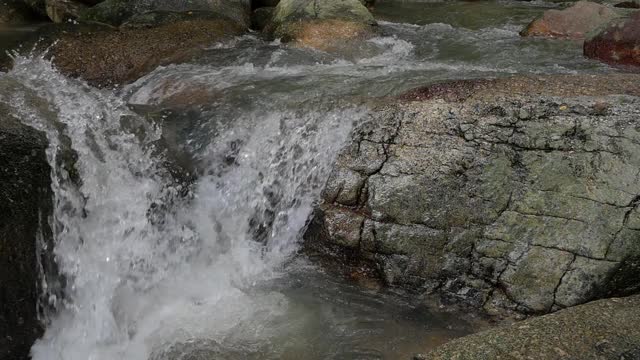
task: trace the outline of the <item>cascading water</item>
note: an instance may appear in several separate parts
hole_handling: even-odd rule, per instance
[[[366,41],[346,54],[331,54],[289,47],[248,35],[212,46],[194,63],[161,67],[134,83],[120,88],[99,90],[63,76],[39,56],[16,57],[13,70],[0,76],[0,99],[20,120],[47,133],[55,203],[52,225],[55,235],[55,257],[67,283],[62,292],[50,286],[47,300],[56,311],[49,315],[46,333],[31,349],[35,360],[300,359],[405,358],[450,338],[470,332],[474,325],[456,317],[412,304],[397,296],[359,288],[327,276],[296,255],[299,238],[336,155],[355,124],[367,117],[367,101],[442,79],[500,76],[515,73],[569,73],[577,70],[608,71],[607,67],[584,59],[566,49],[574,44],[520,40],[517,31],[533,13],[521,3],[492,5],[457,2],[419,15],[420,5],[407,5],[406,13],[392,13],[403,6],[394,5],[379,28],[380,36]],[[514,18],[478,19],[474,6],[495,6],[498,11],[511,11]],[[469,24],[435,24],[456,11],[467,11]],[[415,16],[423,25],[389,22]]]
[[[337,151],[348,135],[353,122],[364,115],[362,110],[351,108],[323,112],[286,110],[261,114],[251,113],[221,125],[203,154],[209,161],[203,175],[193,184],[177,183],[163,166],[155,144],[161,137],[160,124],[151,124],[126,108],[123,101],[112,94],[90,88],[56,73],[47,62],[38,58],[17,58],[15,69],[5,81],[13,86],[10,96],[1,100],[12,104],[17,115],[46,132],[51,143],[50,160],[55,167],[62,135],[71,138],[71,149],[78,155],[75,164],[82,184],[75,189],[67,173],[58,169],[54,174],[56,241],[56,258],[69,283],[65,306],[54,318],[44,337],[33,348],[34,359],[144,359],[167,343],[196,338],[220,341],[243,320],[255,319],[262,310],[275,317],[283,300],[276,293],[253,297],[246,294],[247,288],[276,275],[283,264],[297,248],[297,240]],[[122,124],[134,122],[143,127],[134,134]]]

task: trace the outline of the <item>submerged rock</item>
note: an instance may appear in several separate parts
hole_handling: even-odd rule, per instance
[[[597,59],[606,63],[614,65],[640,66],[640,12],[637,12],[627,19],[621,19],[613,22],[606,27],[600,32],[585,41],[584,48],[584,53],[586,57]]]
[[[531,22],[521,33],[522,36],[540,36],[582,39],[590,32],[620,16],[616,11],[607,6],[588,1],[579,1],[569,8],[562,10],[548,10],[539,18]]]
[[[491,359],[598,359],[603,360],[640,359],[640,295],[631,297],[602,300],[560,311],[556,313],[524,321],[453,340],[425,355],[415,356],[415,360],[447,360],[451,359],[464,360]]]
[[[88,33],[67,33],[52,47],[53,63],[61,72],[74,77],[79,77],[96,86],[107,86],[132,82],[159,66],[187,61],[197,54],[204,48],[224,39],[228,36],[240,34],[244,29],[232,21],[226,20],[192,20],[172,23],[152,28],[125,28],[115,31],[100,31]]]
[[[490,312],[504,313],[504,308],[524,313],[546,313],[610,295],[634,293],[640,289],[640,221],[635,222],[640,191],[640,131],[636,124],[640,102],[640,76],[625,74],[600,76],[562,76],[454,82],[415,90],[401,97],[401,102],[380,106],[355,134],[353,142],[340,154],[315,217],[306,234],[308,246],[319,248],[337,248],[362,262],[372,262],[387,284],[442,294],[446,300],[462,301]]]
[[[39,263],[37,258],[45,256],[37,244],[38,235],[46,236],[48,229],[48,219],[52,210],[52,195],[50,187],[50,168],[46,158],[47,141],[44,134],[22,124],[9,114],[8,110],[0,105],[0,175],[0,243],[0,311],[0,359],[27,359],[32,344],[42,334],[43,328],[38,319],[38,300],[40,293]]]
[[[350,43],[373,36],[373,26],[375,22],[374,18],[364,5],[358,0],[330,0],[326,1],[306,0],[281,0],[275,10],[271,22],[265,29],[273,33],[275,37],[281,38],[285,41],[294,43],[295,45],[313,48],[324,51],[331,51],[346,46],[345,42]]]

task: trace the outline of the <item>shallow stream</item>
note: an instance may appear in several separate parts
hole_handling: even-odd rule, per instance
[[[61,75],[37,54],[16,56],[14,70],[0,74],[0,99],[23,121],[46,132],[51,145],[48,155],[52,165],[56,205],[53,222],[57,234],[54,252],[68,281],[64,300],[52,294],[47,300],[61,310],[50,315],[46,334],[32,349],[35,360],[194,359],[406,359],[416,352],[424,352],[449,339],[473,332],[486,325],[475,317],[429,306],[415,295],[359,286],[327,274],[299,253],[302,232],[338,152],[349,137],[350,130],[368,116],[369,106],[379,97],[398,94],[410,88],[448,79],[499,77],[517,74],[557,74],[614,71],[607,66],[582,58],[580,42],[521,38],[518,33],[529,20],[558,4],[542,2],[485,1],[432,3],[384,2],[376,8],[380,36],[339,54],[329,54],[264,40],[256,33],[213,45],[196,62],[159,68],[136,82],[121,88],[100,90]],[[14,47],[32,28],[0,28],[0,49]],[[64,167],[63,153],[77,152],[76,170],[80,181]]]

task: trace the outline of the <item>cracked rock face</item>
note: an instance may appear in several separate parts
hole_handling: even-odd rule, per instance
[[[438,293],[494,312],[509,309],[525,313],[546,313],[609,295],[633,293],[640,289],[640,160],[640,75],[596,76],[565,76],[458,82],[419,89],[374,110],[370,119],[354,133],[352,143],[340,154],[306,238],[313,246],[338,248],[374,264],[388,284]]]

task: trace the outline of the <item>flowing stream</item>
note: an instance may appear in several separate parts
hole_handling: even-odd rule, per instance
[[[518,32],[526,22],[555,4],[507,2],[383,3],[376,10],[381,35],[337,55],[294,48],[250,34],[212,46],[194,63],[161,67],[136,82],[122,88],[99,90],[60,74],[38,54],[16,56],[13,70],[0,74],[0,100],[22,121],[45,132],[50,142],[49,156],[55,196],[54,226],[56,259],[67,281],[62,298],[52,288],[46,301],[59,311],[48,314],[46,334],[31,348],[35,360],[303,359],[401,359],[481,327],[474,319],[427,306],[414,296],[364,288],[329,276],[298,253],[302,233],[337,153],[349,137],[350,130],[369,115],[369,104],[379,98],[440,80],[513,75],[613,71],[603,65],[582,58],[579,42],[520,38]],[[9,46],[23,29],[0,29],[0,46]]]

